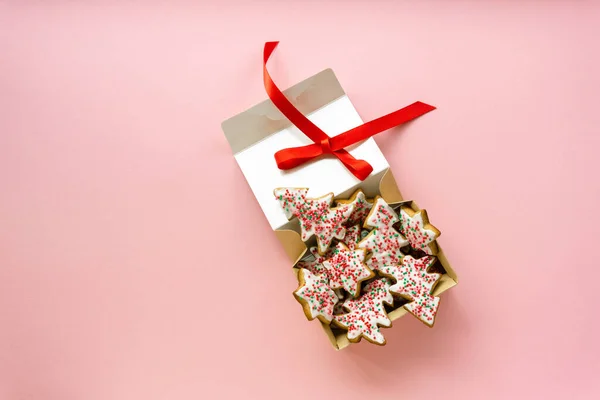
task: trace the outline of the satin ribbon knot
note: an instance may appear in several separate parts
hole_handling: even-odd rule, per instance
[[[323,154],[332,154],[333,152],[331,148],[331,146],[329,138],[322,138],[320,142],[321,149]]]
[[[265,89],[270,99],[283,115],[305,135],[312,140],[314,144],[292,148],[287,148],[276,152],[274,156],[279,169],[286,170],[296,167],[321,156],[330,154],[339,159],[350,172],[360,180],[366,179],[373,170],[372,166],[364,160],[358,160],[345,150],[345,147],[361,142],[381,132],[414,119],[436,108],[432,106],[421,102],[416,102],[408,106],[349,130],[331,138],[297,109],[291,103],[274,83],[266,67],[267,62],[279,42],[267,42],[264,47],[263,62],[263,76]]]

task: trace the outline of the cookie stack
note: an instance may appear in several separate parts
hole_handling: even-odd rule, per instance
[[[432,290],[444,271],[436,257],[438,250],[436,239],[441,232],[430,224],[425,210],[414,210],[409,202],[392,207],[382,198],[367,199],[360,189],[347,200],[337,200],[334,205],[333,193],[317,198],[308,198],[308,188],[277,188],[274,193],[288,219],[296,218],[299,222],[302,241],[310,241],[315,238],[316,245],[309,248],[308,255],[297,263],[299,286],[294,293],[309,320],[317,319],[346,334],[350,342],[358,342],[363,337],[370,342],[381,345],[386,343],[380,328],[392,326],[387,312],[402,307],[429,326],[433,326],[440,299],[432,295]]]

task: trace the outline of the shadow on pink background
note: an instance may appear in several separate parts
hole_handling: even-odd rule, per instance
[[[339,398],[420,399],[598,398],[600,361],[597,285],[600,275],[595,255],[600,232],[599,199],[600,59],[598,55],[600,4],[590,1],[435,1],[423,2],[341,1],[319,2],[156,2],[0,2],[0,399],[274,399]],[[405,128],[377,136],[405,197],[417,200],[443,232],[441,242],[462,283],[443,296],[436,328],[429,330],[414,318],[403,318],[385,333],[389,344],[383,349],[363,343],[336,354],[316,324],[307,322],[290,292],[297,286],[286,259],[234,161],[220,127],[221,121],[265,99],[261,78],[261,50],[265,40],[282,40],[270,68],[282,88],[332,66],[363,118],[371,119],[420,99],[439,108]]]

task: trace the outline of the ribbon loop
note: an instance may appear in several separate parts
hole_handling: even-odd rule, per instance
[[[265,90],[273,103],[282,113],[293,124],[315,143],[299,147],[283,149],[275,153],[275,159],[279,169],[286,170],[291,169],[322,155],[332,154],[341,161],[348,170],[360,180],[366,179],[374,169],[368,162],[354,158],[345,148],[369,138],[381,132],[414,119],[435,109],[433,106],[420,102],[416,102],[408,106],[347,131],[331,138],[298,110],[290,102],[274,83],[266,67],[267,62],[279,42],[267,42],[264,47],[263,66],[263,74]]]

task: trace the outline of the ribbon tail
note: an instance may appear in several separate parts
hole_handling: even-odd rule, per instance
[[[369,138],[381,132],[415,119],[427,113],[436,109],[435,107],[425,103],[418,101],[410,105],[354,128],[334,137],[330,141],[333,151],[344,148]]]
[[[279,42],[265,42],[263,57],[263,77],[265,90],[273,103],[290,122],[315,143],[311,145],[289,149],[285,149],[280,151],[275,154],[275,159],[279,168],[284,170],[293,168],[323,154],[324,152],[322,145],[316,143],[327,142],[329,147],[330,137],[299,111],[285,96],[275,84],[267,70],[267,63],[269,59]],[[333,153],[350,171],[354,175],[359,179],[364,180],[373,170],[371,166],[364,160],[358,160],[345,150],[341,149]]]
[[[332,152],[346,167],[355,177],[362,181],[363,181],[370,175],[373,170],[373,168],[368,162],[354,158],[351,154],[346,151],[343,149]]]
[[[272,79],[268,71],[266,66],[269,59],[279,42],[267,42],[264,47],[263,66],[263,74],[264,86],[268,96],[274,104],[288,120],[297,127],[308,137],[314,142],[317,142],[329,138],[326,134],[312,122],[307,118],[290,102],[276,85]]]

